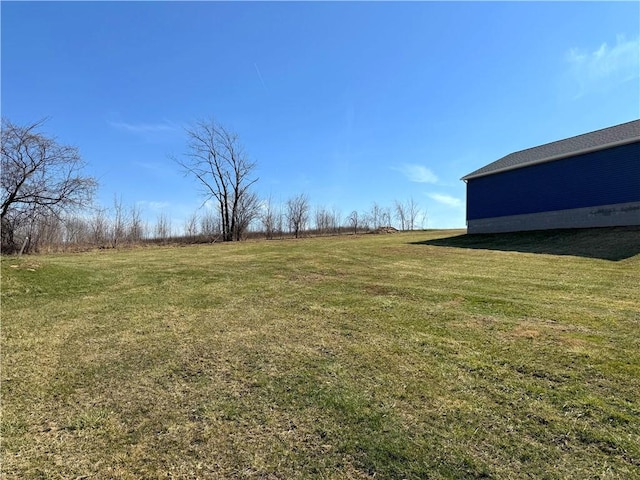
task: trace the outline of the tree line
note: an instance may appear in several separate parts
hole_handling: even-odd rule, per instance
[[[45,120],[22,126],[3,118],[2,123],[1,217],[3,254],[73,246],[87,246],[113,248],[129,244],[172,241],[189,242],[237,241],[252,236],[262,236],[266,239],[348,233],[356,234],[394,225],[402,231],[426,226],[426,215],[412,198],[405,202],[396,201],[392,206],[382,206],[374,201],[367,211],[352,211],[345,216],[337,209],[311,205],[308,195],[301,193],[279,203],[271,198],[260,199],[252,188],[259,179],[254,175],[256,163],[249,160],[236,134],[213,120],[199,122],[186,130],[187,142],[185,155],[173,159],[182,171],[193,178],[207,204],[213,204],[216,208],[193,213],[178,226],[166,213],[160,213],[153,223],[144,220],[141,209],[136,205],[126,207],[117,197],[110,208],[94,206],[93,199],[98,185],[95,179],[82,173],[86,163],[81,157],[76,147],[62,144],[40,131]]]

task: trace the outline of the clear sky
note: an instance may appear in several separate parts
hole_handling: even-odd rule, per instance
[[[109,208],[118,196],[126,206],[136,204],[152,222],[163,211],[176,227],[203,203],[193,179],[185,178],[169,156],[185,153],[185,127],[200,119],[214,118],[237,133],[250,158],[258,163],[257,194],[282,202],[300,193],[307,193],[312,204],[340,210],[345,217],[351,210],[367,211],[374,201],[383,207],[412,197],[428,214],[429,229],[465,226],[465,187],[460,177],[508,153],[640,118],[640,2],[402,2],[1,2],[1,102],[2,116],[20,124],[51,117],[43,129],[63,143],[76,145],[100,184],[98,202]]]

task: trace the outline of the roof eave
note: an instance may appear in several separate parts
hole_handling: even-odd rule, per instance
[[[471,173],[461,178],[462,181],[467,181],[473,179],[495,174],[518,169],[539,164],[588,153],[633,143],[640,142],[640,136],[626,139],[571,152],[548,157],[516,165],[507,166],[494,170],[487,171],[476,174]]]

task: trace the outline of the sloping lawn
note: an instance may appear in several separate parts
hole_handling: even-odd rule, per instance
[[[586,255],[557,255],[438,241],[463,232],[432,231],[407,233],[125,250],[2,259],[2,479],[262,478],[391,479],[499,478],[640,479],[640,255],[622,255],[618,261]]]

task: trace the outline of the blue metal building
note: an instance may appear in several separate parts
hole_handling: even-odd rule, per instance
[[[486,233],[563,228],[577,228],[640,225],[640,119],[630,122],[513,153],[502,158],[463,177],[467,185],[467,221],[468,233]]]

